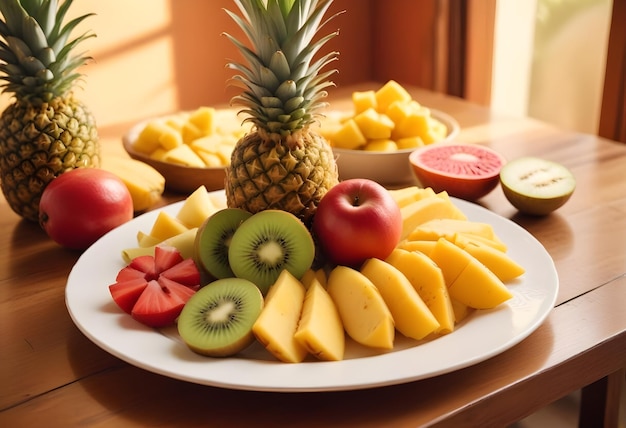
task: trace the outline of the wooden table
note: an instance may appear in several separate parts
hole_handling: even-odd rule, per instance
[[[556,306],[543,325],[520,344],[487,361],[453,373],[407,384],[358,391],[313,393],[270,393],[227,390],[182,382],[141,370],[106,353],[81,334],[69,317],[64,300],[64,288],[68,274],[80,253],[64,250],[49,240],[36,225],[23,221],[0,199],[0,402],[0,427],[43,426],[357,426],[361,427],[470,426],[504,426],[522,418],[573,391],[583,388],[584,418],[594,418],[592,426],[614,426],[621,371],[626,362],[626,145],[561,130],[533,120],[498,117],[485,108],[440,95],[415,89],[414,97],[425,105],[445,111],[461,122],[462,130],[459,140],[488,144],[510,158],[526,155],[537,155],[563,163],[577,176],[578,186],[571,200],[557,212],[542,219],[520,216],[498,189],[479,202],[485,207],[523,226],[544,245],[554,260],[561,281]],[[128,123],[102,131],[104,153],[122,152],[119,138]],[[333,106],[345,106],[353,87],[334,91]],[[167,194],[163,203],[181,199],[182,195]]]

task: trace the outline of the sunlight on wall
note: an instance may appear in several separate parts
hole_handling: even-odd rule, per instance
[[[605,69],[612,0],[532,0],[521,2],[514,0],[499,0],[497,4],[491,106],[495,111],[515,116],[530,116],[575,131],[597,134]]]
[[[161,114],[175,107],[177,96],[174,81],[172,42],[169,30],[170,21],[169,0],[138,0],[126,1],[123,8],[118,1],[83,0],[75,3],[73,13],[77,15],[93,11],[96,15],[83,22],[98,36],[84,43],[94,60],[82,68],[85,78],[83,89],[78,94],[94,112],[100,126],[105,126],[111,123],[130,122],[156,114]]]
[[[612,0],[572,0],[566,1],[538,0],[537,18],[528,110],[529,115],[554,123],[566,128],[589,133],[597,133],[601,105]]]

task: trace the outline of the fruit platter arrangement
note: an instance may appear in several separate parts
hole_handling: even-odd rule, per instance
[[[319,52],[338,33],[318,34],[333,0],[233,0],[238,11],[226,11],[249,40],[224,35],[240,50],[245,62],[227,64],[235,73],[230,83],[241,91],[232,101],[244,122],[234,125],[235,111],[218,111],[209,107],[143,124],[132,144],[136,159],[101,157],[94,117],[72,95],[73,82],[81,76],[74,71],[89,58],[71,53],[90,33],[68,41],[69,33],[90,14],[61,25],[71,3],[13,1],[0,3],[4,26],[0,26],[4,89],[17,99],[3,114],[0,141],[1,188],[15,213],[37,223],[63,247],[84,251],[67,279],[66,304],[74,322],[93,342],[130,363],[167,375],[195,382],[241,389],[314,391],[369,387],[420,379],[474,364],[513,346],[537,328],[552,308],[558,287],[555,269],[545,249],[522,228],[477,206],[451,197],[449,191],[411,185],[391,190],[366,177],[340,181],[334,148],[365,152],[390,152],[438,145],[451,131],[392,80],[377,90],[354,93],[355,112],[332,123],[323,121],[326,91],[336,70],[324,69],[337,59],[337,52]],[[521,209],[540,215],[559,207],[574,190],[568,171],[533,159],[502,165],[500,178],[508,198]],[[205,185],[194,187],[182,202],[154,210],[169,180],[146,160],[221,173],[224,190],[209,191]]]

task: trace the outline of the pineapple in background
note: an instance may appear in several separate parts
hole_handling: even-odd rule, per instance
[[[90,112],[73,97],[72,90],[76,81],[82,76],[75,70],[89,58],[72,53],[77,45],[92,34],[83,34],[73,39],[69,39],[71,31],[89,15],[83,15],[64,24],[64,18],[73,1],[67,0],[57,7],[57,0],[0,0],[0,11],[3,17],[0,21],[0,77],[3,92],[12,94],[14,99],[0,117],[0,180],[2,191],[12,209],[27,220],[38,221],[40,195],[48,183],[57,176],[68,170],[79,167],[98,167],[100,163],[99,143],[95,121]]]
[[[232,154],[231,164],[226,171],[225,188],[228,206],[241,208],[253,213],[267,209],[280,209],[293,213],[309,226],[320,200],[331,187],[338,183],[338,173],[333,153],[328,143],[315,128],[320,112],[328,104],[322,101],[327,94],[324,89],[334,84],[327,79],[337,70],[320,71],[337,58],[337,52],[331,52],[314,61],[314,56],[326,42],[338,33],[334,32],[314,40],[332,0],[234,0],[242,16],[226,11],[244,32],[251,45],[251,50],[231,35],[225,34],[237,47],[245,59],[246,65],[232,62],[227,65],[238,72],[230,82],[243,91],[232,99],[232,103],[243,107],[242,112],[249,116],[244,120],[253,123],[253,129],[237,143]]]

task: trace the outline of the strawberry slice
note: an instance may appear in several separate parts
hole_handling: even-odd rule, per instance
[[[139,278],[125,279],[117,282],[109,286],[109,289],[114,301],[125,312],[130,314],[135,304],[149,283],[142,277],[137,277]]]
[[[184,259],[175,247],[160,247],[156,246],[154,256],[138,256],[116,274],[116,282],[110,285],[109,289],[113,299],[120,308],[138,321],[151,327],[161,327],[174,323],[187,300],[200,288],[200,273],[193,259]]]
[[[157,246],[155,249],[154,262],[155,268],[155,272],[160,273],[165,271],[182,262],[183,258],[179,251],[175,247],[169,246]]]
[[[186,259],[179,263],[160,273],[160,278],[164,277],[185,285],[190,286],[199,285],[201,280],[199,271],[193,259]]]
[[[157,280],[152,280],[147,283],[146,289],[140,295],[131,312],[131,316],[136,320],[148,326],[157,328],[166,326],[172,324],[181,312],[186,302],[177,293],[173,293],[167,288],[162,287]]]

